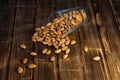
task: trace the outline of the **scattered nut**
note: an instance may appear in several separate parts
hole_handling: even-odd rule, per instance
[[[53,61],[51,62],[55,61],[56,57],[55,59],[55,56],[52,56],[50,59],[50,61]]]
[[[63,60],[64,59],[68,58],[68,54],[66,54],[63,56]]]
[[[99,61],[100,60],[100,56],[96,56],[92,58],[94,61]]]
[[[25,44],[21,44],[20,46],[22,49],[26,49],[27,48]]]
[[[32,63],[28,65],[28,68],[32,69],[37,67],[37,65]]]
[[[37,53],[35,52],[31,52],[30,55],[35,56],[37,56]]]
[[[24,63],[22,64],[26,64],[28,62],[28,58],[24,58],[22,62]]]
[[[75,44],[76,42],[77,41],[73,40],[71,41],[71,45]]]
[[[46,54],[48,50],[47,48],[44,48],[42,51],[43,54]]]
[[[22,67],[18,67],[18,73],[20,74],[24,72],[22,71],[24,71]]]
[[[89,50],[87,46],[85,46],[84,49],[85,52],[89,52],[87,51]]]

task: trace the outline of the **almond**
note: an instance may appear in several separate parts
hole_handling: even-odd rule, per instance
[[[66,54],[70,53],[70,48],[67,48],[65,51]]]
[[[35,52],[31,52],[30,55],[35,56],[37,56],[37,53]]]
[[[20,46],[21,48],[26,49],[27,48],[25,44],[21,44]]]
[[[28,68],[31,69],[38,67],[36,66],[38,65],[32,63],[28,65]]]
[[[61,49],[58,49],[54,51],[56,52],[54,53],[59,54],[61,51]]]
[[[49,49],[46,53],[46,55],[50,55],[52,51],[50,50]]]
[[[99,61],[100,60],[100,56],[96,56],[92,58],[94,61]]]
[[[63,60],[64,59],[68,58],[68,54],[66,54],[63,56]]]
[[[77,41],[73,40],[71,41],[71,45],[75,44],[76,42]]]
[[[24,58],[22,62],[24,63],[22,64],[26,64],[28,62],[28,58]]]
[[[18,67],[18,72],[19,74],[23,73],[24,69],[22,67]]]
[[[55,56],[52,56],[50,59],[50,61],[53,61],[51,62],[55,61],[56,57],[55,59]]]

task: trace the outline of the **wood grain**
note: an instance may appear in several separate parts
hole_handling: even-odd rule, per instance
[[[10,80],[32,80],[33,76],[33,70],[27,68],[28,65],[29,64],[31,63],[33,63],[33,57],[29,55],[32,50],[33,52],[33,44],[31,40],[31,36],[33,33],[33,26],[34,28],[33,24],[34,20],[33,19],[35,10],[34,12],[34,8],[29,8],[23,7],[25,8],[21,7],[17,7],[16,11],[15,20],[13,35],[12,49],[11,51],[10,58],[10,62],[8,66],[9,66],[9,70],[7,79]],[[27,65],[26,63],[26,65],[24,65],[23,66],[22,61],[24,57],[28,57],[29,61]],[[20,66],[22,66],[24,70],[25,71],[21,74],[18,74],[17,69]],[[27,47],[27,49],[25,50],[20,48],[20,45],[24,43]],[[33,3],[34,5],[34,0]]]
[[[100,38],[100,34],[98,28],[96,24],[95,16],[94,13],[95,13],[94,11],[90,0],[86,0],[86,2],[82,1],[84,2],[83,6],[84,6],[88,9],[89,13],[90,19],[84,26],[79,29],[79,34],[80,38],[81,48],[83,56],[84,69],[85,73],[84,72],[85,76],[85,79],[88,80],[106,80],[106,74],[104,70],[105,63],[104,65],[103,61],[104,63],[104,60],[99,61],[101,62],[96,62],[91,59],[96,56],[97,56],[97,55],[101,57],[101,53],[100,55],[98,51],[97,53],[97,50],[102,48]],[[89,51],[88,49],[88,52],[84,52],[84,47],[88,47]]]
[[[12,33],[14,21],[15,7],[9,8],[11,7],[0,7],[0,16],[1,14],[0,19],[0,80],[6,80],[7,76],[8,65],[10,52],[11,47]]]
[[[111,78],[113,80],[118,80],[120,78],[119,74],[120,75],[119,71],[120,63],[119,65],[120,57],[120,53],[119,55],[120,51],[119,53],[120,47],[120,34],[114,18],[113,15],[113,13],[111,13],[111,8],[107,6],[109,6],[110,5],[108,1],[105,0],[103,5],[102,7],[105,7],[103,8],[105,9],[101,8],[101,2],[102,3],[104,2],[99,1],[98,5],[100,10],[100,13],[102,17],[101,18],[103,22],[103,26],[100,27],[100,30],[103,43],[105,51],[106,54],[105,54],[107,61],[110,72]]]
[[[46,46],[48,45],[44,45],[41,43],[37,42],[36,44],[35,42],[35,46],[34,50],[38,53],[38,56],[34,58],[34,63],[38,65],[39,66],[35,69],[34,74],[34,80],[58,80],[57,77],[57,69],[56,64],[57,58],[55,54],[54,53],[54,48],[52,47]],[[36,21],[35,27],[39,27],[47,24],[49,16],[51,13],[52,11],[53,13],[53,4],[54,6],[53,2],[54,4],[53,0],[48,0],[50,1],[46,0],[37,0],[36,5],[37,5],[36,12],[36,16],[35,20],[36,18],[35,23]],[[50,55],[44,55],[43,56],[42,51],[44,48],[47,48],[52,50],[52,54]],[[56,58],[55,62],[51,62],[50,59],[51,56],[55,56]]]

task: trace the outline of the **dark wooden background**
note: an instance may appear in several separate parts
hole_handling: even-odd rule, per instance
[[[0,80],[120,80],[120,7],[120,1],[118,0],[0,0]],[[34,43],[31,41],[31,37],[35,30],[35,27],[43,25],[47,23],[47,20],[51,12],[64,9],[76,7],[77,6],[83,6],[87,8],[89,12],[90,17],[90,21],[80,28],[70,36],[72,39],[76,39],[77,43],[77,44],[73,46],[69,46],[71,47],[71,52],[69,58],[65,60],[61,59],[62,55],[57,56],[53,54],[54,56],[58,57],[56,61],[54,62],[50,62],[49,59],[52,55],[48,56],[45,56],[41,54],[40,55],[41,51],[44,47],[48,47],[38,43]],[[27,68],[21,62],[21,61],[24,57],[28,57],[29,58],[29,62],[32,62],[38,65],[38,67],[34,69],[31,70]],[[17,68],[18,66],[22,66],[26,68],[25,69],[25,73],[21,74],[17,74]],[[37,57],[33,57],[28,54],[32,51],[35,51],[40,54]],[[92,56],[93,57],[97,55],[101,56],[101,60],[97,62],[92,60]],[[20,49],[19,46],[21,43],[25,43],[27,46],[27,50]],[[84,46],[89,46],[87,47],[91,49],[86,53],[83,51]]]

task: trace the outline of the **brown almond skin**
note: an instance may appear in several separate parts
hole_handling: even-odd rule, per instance
[[[68,54],[66,54],[63,56],[63,60],[64,59],[68,58]]]
[[[68,40],[64,42],[66,43],[64,44],[69,45],[70,44],[70,40]]]
[[[89,50],[87,46],[84,47],[84,52],[88,52],[88,50]]]
[[[28,65],[28,68],[31,69],[38,67],[36,66],[38,65],[32,63]]]
[[[42,51],[43,54],[46,54],[48,50],[47,48],[44,48]]]
[[[99,61],[100,60],[100,56],[96,56],[92,58],[94,61]]]
[[[65,39],[61,39],[60,42],[60,43],[64,43],[65,41]]]
[[[62,50],[65,51],[68,47],[69,46],[66,46],[62,47]]]
[[[20,48],[25,49],[27,48],[25,44],[21,44],[20,47]]]
[[[31,52],[30,55],[35,56],[37,56],[37,53],[35,52]]]
[[[64,19],[68,19],[68,13],[64,13],[66,14],[62,15],[66,18]]]
[[[77,42],[74,40],[73,40],[71,41],[71,45],[73,45]]]
[[[84,20],[85,20],[87,16],[84,10],[80,10],[80,11],[82,14]]]
[[[38,32],[36,32],[32,35],[35,37],[38,36]]]
[[[52,51],[50,50],[48,50],[46,54],[46,55],[50,55]]]
[[[65,46],[64,42],[62,45],[61,43],[61,47],[64,47]]]
[[[80,24],[82,21],[82,16],[80,15],[76,15],[76,18],[79,22]]]
[[[28,62],[28,58],[24,58],[23,60],[23,64],[26,64]]]
[[[19,66],[18,69],[18,73],[20,74],[24,72],[24,69],[23,68]]]
[[[50,61],[54,62],[56,58],[54,57],[56,56],[52,56],[50,59]]]
[[[54,53],[59,54],[61,51],[61,49],[58,49],[54,51],[56,52]]]
[[[66,54],[70,53],[70,48],[67,48],[65,51]]]
[[[69,20],[73,19],[72,18],[72,15],[69,15]]]

